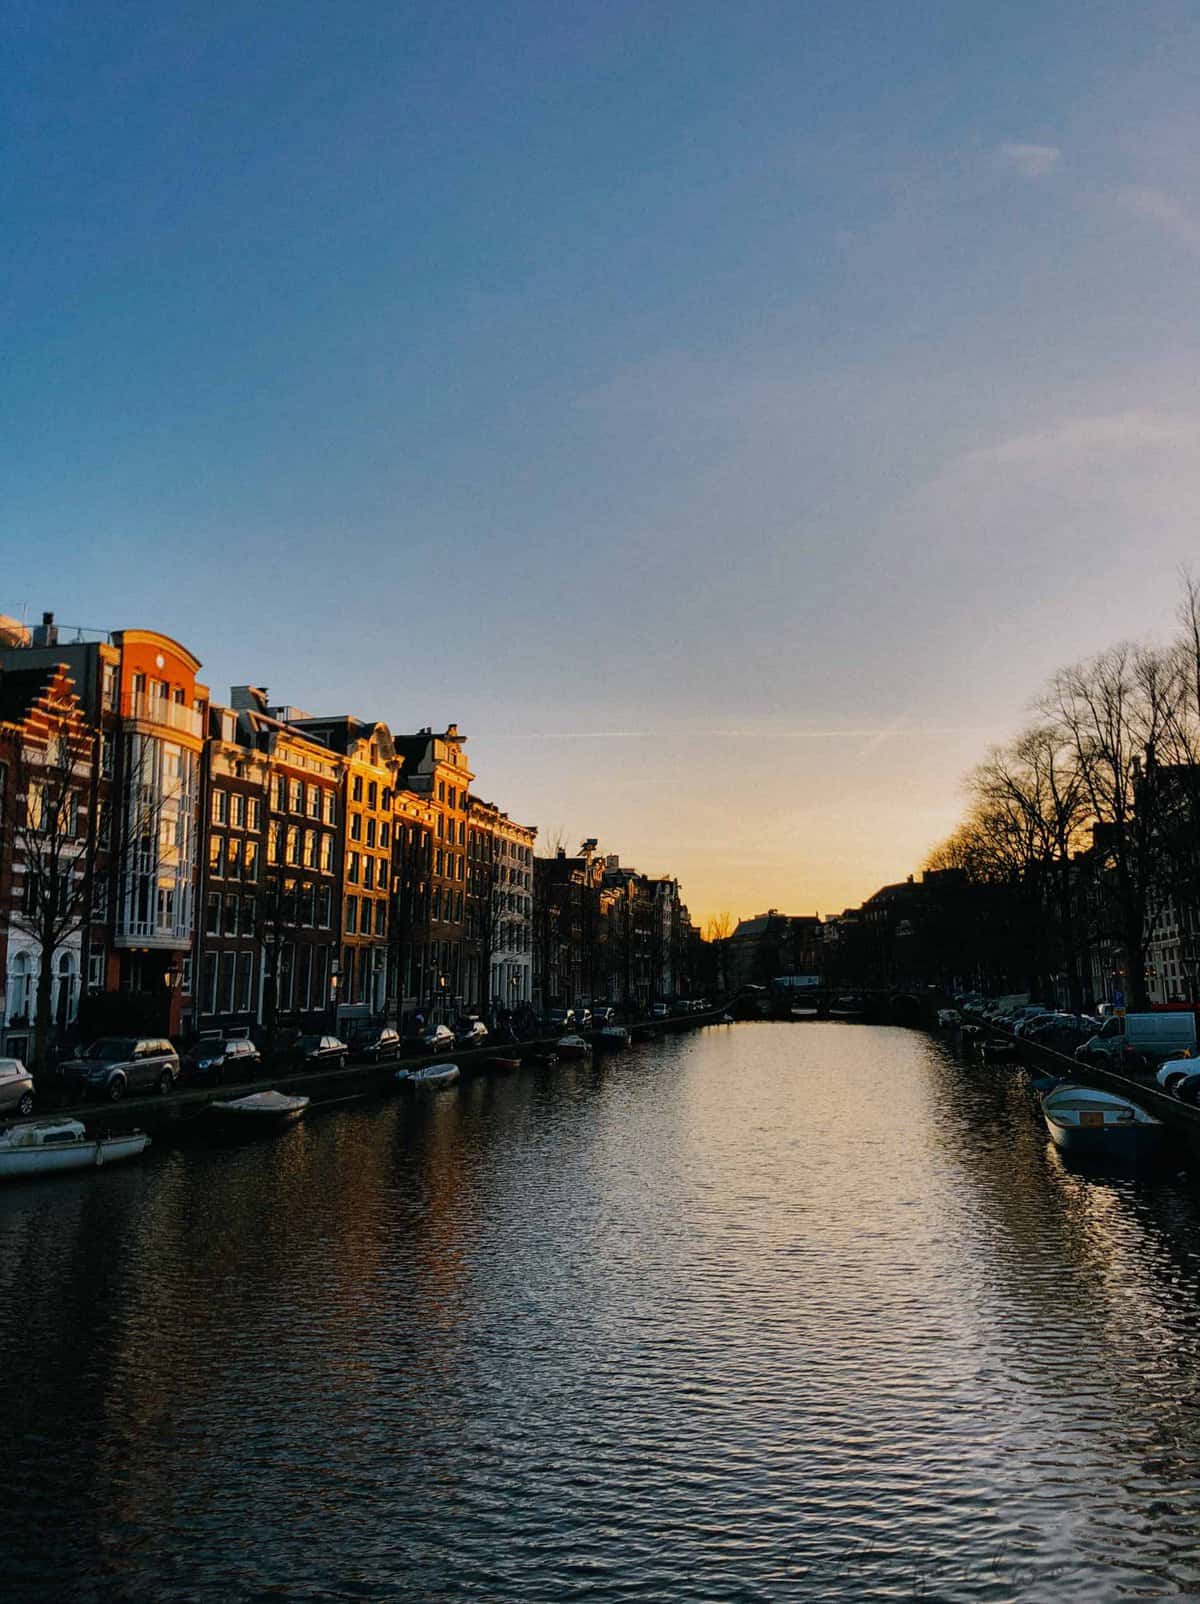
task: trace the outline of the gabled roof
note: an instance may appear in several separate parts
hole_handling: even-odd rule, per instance
[[[60,672],[66,673],[65,665],[49,665],[22,669],[7,669],[0,672],[0,722],[23,723],[40,699],[50,693]]]

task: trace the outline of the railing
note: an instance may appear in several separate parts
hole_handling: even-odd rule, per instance
[[[191,708],[168,699],[141,694],[130,696],[130,717],[158,724],[195,737],[203,735],[203,721],[201,715]]]

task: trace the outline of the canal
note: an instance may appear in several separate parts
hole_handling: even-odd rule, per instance
[[[0,1372],[5,1384],[5,1599],[777,1600],[1174,1598],[1200,1591],[1200,1191],[1170,1164],[1142,1177],[1071,1170],[1049,1146],[1020,1072],[971,1065],[950,1043],[898,1028],[815,1022],[717,1027],[646,1045],[597,1065],[531,1070],[426,1096],[324,1110],[274,1140],[230,1148],[155,1148],[142,1164],[0,1192]]]

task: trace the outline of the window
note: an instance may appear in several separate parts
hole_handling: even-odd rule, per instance
[[[288,803],[289,811],[300,814],[303,810],[303,790],[302,783],[297,779],[292,778],[288,783]]]
[[[104,985],[105,958],[104,952],[90,952],[88,960],[88,990],[93,991],[102,990]]]
[[[272,810],[276,812],[282,811],[283,805],[283,777],[277,773],[273,773],[270,777],[270,805]]]
[[[385,786],[382,791],[381,796],[381,805],[384,811],[390,811],[393,803],[393,794],[390,788]]]
[[[203,961],[200,1004],[202,1014],[212,1015],[216,1010],[217,956],[213,953],[207,953]]]
[[[116,665],[105,663],[102,670],[102,704],[105,710],[116,710],[117,683]]]
[[[298,952],[296,1006],[302,1010],[308,1010],[311,1005],[312,946],[306,943]]]
[[[458,834],[457,838],[459,846],[464,846],[466,838],[466,826],[465,821],[460,820],[458,824]]]
[[[226,865],[225,872],[227,878],[240,878],[241,870],[241,845],[237,838],[230,836],[226,838]]]
[[[221,876],[224,851],[224,837],[217,835],[211,835],[209,839],[209,865],[210,875]]]
[[[307,788],[307,815],[315,819],[319,819],[321,810],[321,796],[319,788],[311,783]]]
[[[369,816],[366,821],[366,846],[374,848],[377,840],[377,824],[375,818]]]
[[[336,823],[337,812],[335,792],[331,789],[324,791],[323,823],[331,826]]]
[[[234,793],[231,798],[231,822],[234,827],[240,829],[244,828],[246,823],[246,796],[241,793]]]
[[[252,937],[255,931],[257,910],[256,901],[253,897],[243,897],[241,905],[241,934],[243,938]]]
[[[238,935],[240,899],[237,895],[230,894],[225,897],[224,920],[224,935],[231,937]]]
[[[383,936],[386,932],[386,904],[382,899],[374,903],[374,931],[377,936]]]
[[[446,799],[446,785],[444,780],[438,781],[438,800],[444,803]]]
[[[329,873],[332,869],[333,847],[333,836],[328,834],[321,834],[319,867],[322,872]]]
[[[348,897],[345,902],[344,919],[345,930],[349,934],[357,934],[358,902],[357,897]]]
[[[247,823],[248,829],[257,833],[261,827],[261,802],[259,798],[250,798],[248,802]]]
[[[329,991],[329,955],[330,949],[326,946],[320,946],[315,951],[313,998],[315,1007],[324,1009]]]
[[[268,864],[277,864],[279,860],[280,834],[280,824],[276,821],[271,821],[268,828],[267,858]]]
[[[356,852],[350,852],[347,857],[347,879],[352,884],[358,884],[360,877],[360,854]]]
[[[350,839],[356,842],[362,840],[362,815],[357,813],[352,813],[349,821]]]
[[[437,817],[436,832],[439,839],[444,839],[445,835],[445,818],[440,813]]]
[[[311,928],[315,921],[315,888],[311,882],[306,882],[300,889],[298,904],[298,923]]]
[[[367,889],[374,889],[375,877],[375,860],[369,856],[365,856],[363,860],[363,886]]]
[[[354,775],[352,783],[351,800],[357,803],[361,803],[363,799],[363,780],[361,775]]]
[[[299,857],[299,832],[297,827],[293,825],[288,825],[286,835],[286,862],[290,865],[298,865]]]
[[[253,839],[247,837],[243,846],[243,857],[244,877],[248,880],[257,880],[259,843]]]
[[[457,808],[457,788],[451,785],[448,792],[448,802],[451,809]]]
[[[237,1013],[245,1013],[251,1011],[252,1005],[253,973],[253,953],[248,950],[239,953],[237,957],[237,988],[235,1008]]]
[[[380,823],[379,836],[379,845],[386,850],[390,845],[391,836],[390,825],[386,820]]]
[[[220,1006],[223,1011],[229,1013],[233,1012],[236,956],[233,951],[225,951],[220,958],[220,977],[219,994]]]
[[[367,804],[369,808],[373,810],[378,807],[378,784],[374,781],[368,782],[367,793]]]
[[[444,856],[443,849],[437,848],[435,856],[435,872],[439,875],[443,874],[444,870]]]
[[[222,789],[214,789],[212,796],[212,823],[225,824],[227,819],[227,813],[228,793]]]
[[[317,857],[317,831],[308,828],[304,833],[303,856],[303,865],[310,868],[316,867]]]
[[[221,895],[217,892],[210,892],[207,898],[205,931],[208,935],[220,935]]]

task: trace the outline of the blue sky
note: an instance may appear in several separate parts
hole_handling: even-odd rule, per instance
[[[1048,671],[1113,639],[1169,629],[1180,564],[1193,558],[1200,473],[1196,296],[1200,265],[1200,15],[1186,5],[294,4],[16,6],[3,64],[4,366],[0,469],[0,609],[101,627],[158,626],[195,649],[216,692],[246,679],[313,710],[352,710],[406,727],[456,718],[468,733],[481,791],[552,834],[594,835],[644,869],[678,871],[695,910],[836,909],[909,870],[956,816],[959,773],[1016,724]]]

